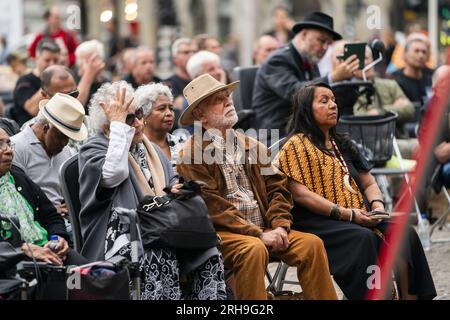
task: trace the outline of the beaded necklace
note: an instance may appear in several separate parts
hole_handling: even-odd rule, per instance
[[[354,194],[357,194],[357,190],[356,192],[352,187],[350,183],[350,176],[348,167],[343,157],[336,144],[334,140],[330,137],[331,142],[335,150],[336,156],[338,160],[344,174],[344,184],[347,190]]]

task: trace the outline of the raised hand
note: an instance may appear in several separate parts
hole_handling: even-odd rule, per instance
[[[332,78],[333,82],[339,82],[345,80],[351,79],[356,71],[358,70],[359,62],[357,55],[352,55],[344,61],[340,62],[339,64],[333,72],[332,74]]]
[[[102,107],[109,122],[111,123],[114,121],[125,123],[126,118],[128,114],[134,112],[134,108],[132,105],[134,98],[133,96],[128,102],[125,102],[126,94],[126,87],[117,86],[115,97],[108,103],[104,102],[100,102],[100,106]]]
[[[96,55],[91,55],[88,59],[85,68],[85,74],[92,80],[90,81],[94,81],[97,77],[105,68],[105,63],[101,58]]]

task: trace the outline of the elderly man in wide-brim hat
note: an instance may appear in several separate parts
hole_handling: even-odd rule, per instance
[[[25,127],[22,132],[10,138],[16,145],[15,151],[14,164],[21,168],[33,181],[41,187],[49,199],[57,209],[60,214],[64,216],[68,213],[61,190],[59,179],[59,170],[64,162],[76,153],[67,146],[70,138],[76,141],[81,141],[87,138],[88,131],[84,123],[85,111],[83,106],[77,99],[67,94],[57,93],[50,99],[42,100],[39,104],[40,111],[33,125]]]
[[[254,126],[259,129],[278,129],[280,138],[287,135],[286,129],[291,110],[291,104],[294,93],[312,80],[318,79],[329,84],[351,79],[358,68],[359,61],[355,55],[340,63],[339,67],[331,73],[321,76],[317,64],[324,56],[329,46],[336,40],[342,39],[341,35],[334,30],[333,23],[333,18],[321,12],[313,12],[306,15],[304,19],[293,26],[294,38],[288,45],[272,54],[261,67],[256,77],[253,95],[252,107],[255,112]],[[272,136],[270,130],[267,133],[267,140]],[[272,141],[263,141],[270,146]],[[259,137],[266,139],[265,135]]]
[[[231,96],[232,91],[238,86],[238,81],[226,86],[207,74],[194,79],[184,90],[184,96],[190,104],[180,119],[181,125],[190,125],[195,121],[202,126],[202,130],[197,130],[180,152],[177,165],[178,173],[188,179],[204,181],[205,185],[202,190],[203,197],[208,207],[210,216],[221,239],[221,249],[226,265],[234,271],[236,283],[235,294],[237,299],[250,300],[254,299],[263,300],[267,298],[264,278],[270,255],[274,256],[297,268],[298,277],[306,299],[336,299],[336,293],[330,277],[327,257],[322,241],[316,236],[291,230],[291,209],[293,204],[291,196],[287,188],[287,178],[271,166],[267,148],[259,142],[233,130],[233,125],[238,121]]]

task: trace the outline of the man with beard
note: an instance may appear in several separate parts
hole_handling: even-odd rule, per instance
[[[333,30],[333,18],[321,12],[314,12],[307,15],[304,20],[295,24],[292,30],[296,35],[289,45],[281,49],[271,56],[262,66],[258,72],[255,81],[252,105],[256,115],[254,125],[256,129],[268,129],[267,138],[260,135],[260,141],[270,143],[271,129],[280,129],[279,136],[282,137],[286,135],[284,131],[287,126],[288,119],[291,113],[291,101],[294,93],[308,82],[321,77],[317,65],[325,54],[329,46],[333,41],[342,39],[341,35]],[[358,68],[359,61],[355,54],[341,64],[331,73],[324,76],[322,80],[329,84],[335,83],[352,78],[353,74]]]
[[[216,80],[209,73],[192,80],[184,90],[184,95],[190,105],[180,118],[181,125],[189,125],[196,121],[201,122],[202,130],[196,130],[195,134],[185,144],[178,156],[177,169],[180,175],[190,180],[203,181],[202,196],[208,208],[209,215],[221,239],[220,248],[226,266],[234,271],[236,286],[236,298],[240,300],[267,300],[264,278],[270,255],[280,259],[289,265],[297,267],[297,276],[304,293],[305,299],[336,299],[336,293],[331,280],[327,257],[322,241],[314,235],[291,230],[292,218],[290,211],[293,205],[292,197],[287,188],[287,177],[272,166],[267,148],[263,144],[232,129],[238,120],[231,96],[232,91],[236,89],[238,82],[226,85]]]

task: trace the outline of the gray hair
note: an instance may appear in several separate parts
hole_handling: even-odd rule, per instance
[[[35,118],[35,119],[34,123],[37,124],[42,125],[47,124],[49,123],[47,119],[41,110],[38,114]]]
[[[186,68],[189,75],[191,79],[194,79],[200,75],[203,71],[203,65],[208,62],[216,62],[220,64],[220,57],[217,55],[211,52],[203,50],[198,52],[191,57],[188,61]]]
[[[115,98],[117,88],[126,88],[126,94],[125,101],[129,101],[134,95],[134,90],[131,85],[124,81],[120,81],[112,83],[106,83],[102,85],[92,97],[90,101],[89,106],[90,129],[95,133],[101,133],[105,124],[108,124],[108,120],[100,103],[108,103]]]
[[[76,49],[75,53],[77,66],[81,65],[83,59],[92,54],[97,54],[103,61],[105,58],[105,54],[104,45],[100,42],[97,40],[89,40],[91,41],[86,41],[80,44]]]
[[[142,108],[144,113],[144,117],[147,117],[151,112],[154,104],[160,95],[166,96],[173,103],[173,96],[171,91],[169,87],[160,83],[153,83],[146,85],[140,86],[136,91],[135,95],[136,105],[136,109]]]
[[[180,38],[176,40],[175,39],[174,44],[173,42],[171,50],[172,56],[173,57],[177,56],[179,51],[179,47],[184,44],[190,44],[193,42],[192,39],[188,38]]]
[[[144,46],[140,46],[136,48],[132,51],[130,57],[130,62],[133,67],[136,66],[138,54],[142,52],[150,52],[153,56],[155,55],[153,50],[148,47]]]

